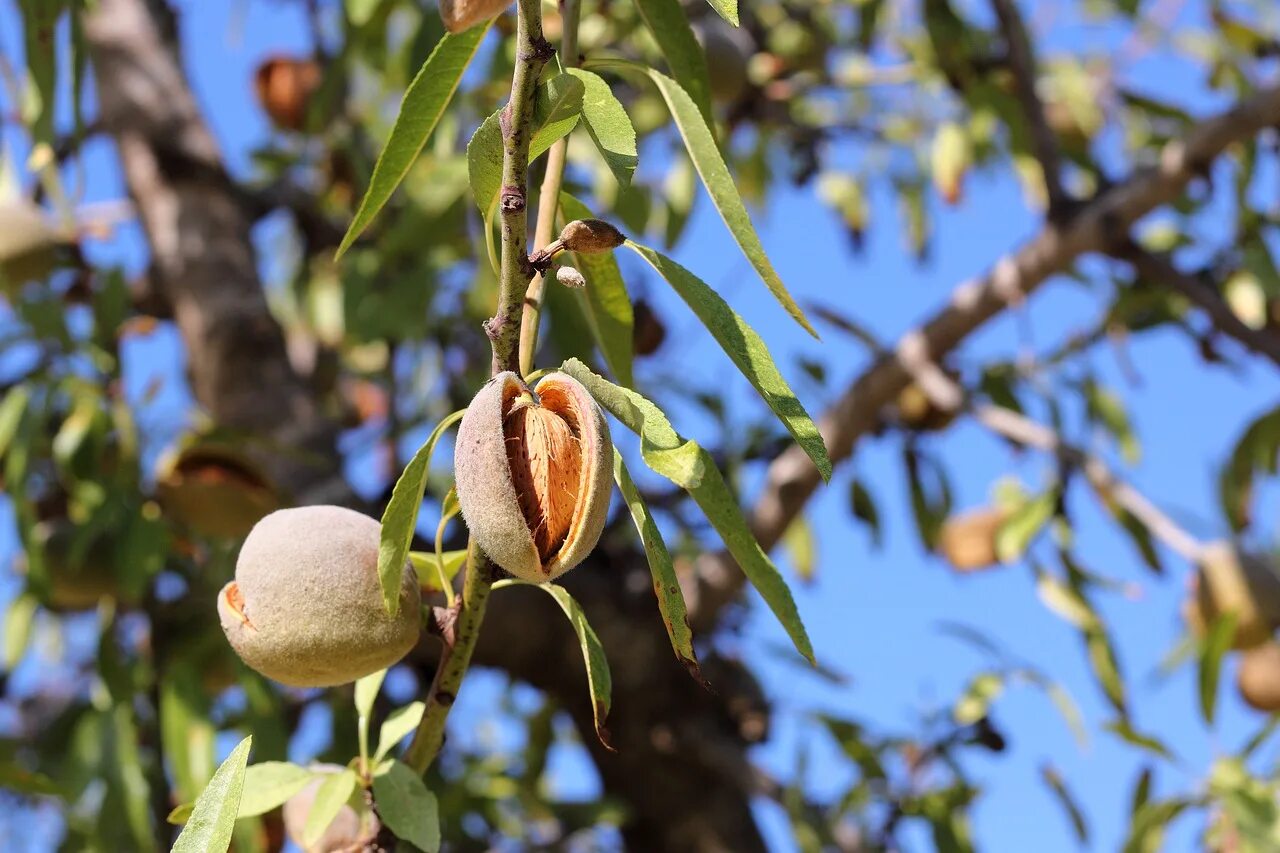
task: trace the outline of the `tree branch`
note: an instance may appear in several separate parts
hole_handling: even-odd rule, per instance
[[[1217,289],[1200,277],[1180,271],[1169,258],[1152,253],[1130,242],[1117,252],[1117,257],[1130,263],[1138,275],[1152,283],[1170,288],[1186,297],[1190,302],[1203,310],[1218,331],[1236,340],[1252,352],[1270,359],[1280,367],[1280,336],[1267,329],[1256,329],[1243,322],[1234,312]]]
[[[940,360],[986,322],[1012,304],[1025,300],[1053,275],[1064,271],[1085,254],[1109,251],[1137,219],[1180,196],[1192,179],[1204,173],[1212,162],[1228,145],[1280,124],[1280,85],[1264,88],[1228,110],[1202,122],[1161,149],[1157,165],[1138,172],[1084,203],[1070,220],[1061,224],[1050,223],[1016,250],[1000,258],[988,272],[957,287],[948,305],[901,338],[894,352],[877,359],[820,418],[818,424],[834,464],[850,458],[859,440],[877,426],[880,413],[912,379],[908,366]],[[765,486],[751,516],[752,527],[766,551],[774,546],[817,488],[821,477],[802,450],[793,446],[770,465]],[[745,579],[726,552],[707,554],[697,562],[697,578],[686,590],[694,629],[707,631],[715,625],[720,610],[737,597]]]
[[[1037,68],[1030,40],[1022,17],[1013,0],[991,0],[1006,43],[1017,99],[1029,127],[1034,154],[1041,167],[1047,195],[1050,220],[1059,221],[1068,211],[1071,203],[1062,186],[1062,161],[1056,136],[1047,121],[1045,111],[1036,88]]]

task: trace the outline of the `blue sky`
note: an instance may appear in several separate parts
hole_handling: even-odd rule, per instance
[[[818,575],[811,585],[796,584],[796,597],[820,659],[852,678],[846,687],[833,687],[770,654],[787,639],[766,610],[753,601],[745,630],[722,645],[759,664],[767,693],[776,699],[773,739],[754,756],[779,777],[791,778],[799,749],[809,754],[806,782],[815,796],[836,794],[847,776],[831,742],[805,720],[815,711],[865,720],[892,733],[910,733],[925,713],[946,709],[985,661],[979,653],[937,630],[942,621],[971,625],[1064,684],[1083,710],[1091,740],[1081,749],[1043,692],[1015,686],[997,702],[994,714],[1012,748],[998,758],[971,757],[967,765],[985,790],[974,811],[975,837],[983,850],[1020,850],[1034,842],[1039,853],[1075,850],[1064,814],[1038,779],[1042,763],[1059,769],[1092,823],[1094,850],[1116,849],[1126,828],[1129,791],[1145,757],[1099,729],[1111,715],[1090,674],[1076,631],[1039,604],[1025,565],[959,579],[920,548],[911,520],[897,437],[870,438],[811,505],[808,516],[818,536]],[[854,256],[838,223],[806,190],[781,187],[755,219],[770,257],[797,298],[836,305],[889,341],[933,312],[957,283],[982,271],[1040,225],[1010,173],[970,175],[963,205],[953,210],[931,201],[935,216],[933,262],[921,267],[909,257],[892,197],[875,192],[866,253]],[[1184,337],[1163,331],[1131,341],[1126,350],[1142,381],[1130,387],[1114,350],[1104,346],[1085,356],[1100,378],[1124,392],[1144,453],[1128,477],[1196,535],[1209,539],[1226,533],[1216,502],[1216,469],[1244,423],[1274,404],[1280,385],[1273,370],[1254,362],[1240,373],[1205,369]],[[1219,721],[1212,733],[1199,722],[1193,672],[1185,668],[1163,683],[1152,678],[1159,662],[1181,635],[1177,613],[1189,568],[1167,553],[1165,578],[1152,577],[1086,494],[1073,495],[1079,554],[1087,567],[1131,584],[1132,594],[1099,599],[1115,635],[1139,729],[1164,738],[1184,760],[1185,773],[1161,766],[1156,794],[1191,790],[1213,759],[1250,736],[1262,720],[1240,705],[1224,678]],[[309,37],[294,3],[184,1],[182,19],[187,66],[232,170],[249,175],[248,150],[270,134],[250,95],[253,68],[266,52],[306,50]],[[761,332],[814,415],[866,365],[866,353],[833,331],[814,343],[783,314],[750,269],[704,197],[674,257],[720,291]],[[1004,315],[964,345],[961,363],[1014,354],[1028,343],[1040,351],[1097,321],[1107,290],[1061,281],[1048,284],[1021,313]],[[949,467],[960,507],[981,504],[995,480],[1013,473],[1034,489],[1051,475],[1050,460],[1034,454],[1017,455],[976,425],[963,421],[944,435],[925,439]],[[642,389],[679,365],[700,388],[728,388],[731,407],[758,412],[750,390],[676,297],[654,279],[644,283],[670,323],[666,356],[637,371]],[[1220,103],[1185,66],[1157,53],[1125,70],[1124,79],[1203,114]],[[477,674],[463,692],[454,721],[456,743],[511,745],[500,723],[472,727],[503,680]],[[1052,4],[1041,4],[1033,22],[1048,32],[1051,50],[1110,50],[1120,39],[1114,31],[1083,26]],[[885,545],[879,551],[847,511],[848,480],[854,469],[873,490],[885,520]],[[87,149],[84,202],[120,197],[120,177],[107,143],[96,141]],[[557,791],[588,796],[596,786],[580,753],[564,747],[552,762]],[[134,388],[154,369],[170,370],[174,339],[163,337],[126,357]],[[126,226],[111,243],[92,245],[94,256],[138,268],[142,257],[137,229]],[[773,850],[793,850],[788,827],[777,808],[763,803],[757,811]],[[794,359],[803,355],[828,364],[829,387],[824,391],[805,381]],[[0,11],[0,45],[8,56],[18,55],[13,14]],[[1167,849],[1192,850],[1199,821],[1184,820]],[[675,405],[677,425],[695,437],[709,426]],[[639,284],[647,272],[633,257],[621,259],[629,284]],[[1203,23],[1204,5],[1188,2],[1179,23]],[[294,752],[305,759],[315,731],[302,733]],[[862,154],[850,147],[837,155],[854,167]],[[658,164],[641,162],[640,176],[659,174]],[[258,235],[262,246],[273,245],[270,226]],[[1260,514],[1268,543],[1270,514]]]

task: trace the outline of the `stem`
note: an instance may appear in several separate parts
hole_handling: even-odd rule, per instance
[[[518,369],[518,352],[522,320],[521,305],[527,285],[535,273],[529,261],[527,242],[527,172],[535,92],[542,69],[555,52],[542,35],[540,0],[518,0],[516,58],[510,99],[501,116],[504,155],[499,206],[502,240],[497,311],[484,325],[492,347],[492,374]],[[444,741],[446,720],[471,661],[497,569],[472,540],[469,544],[462,597],[450,610],[454,615],[451,625],[443,625],[444,650],[427,696],[422,719],[403,760],[419,774],[425,774],[437,756]]]
[[[568,136],[556,141],[550,150],[538,202],[538,215],[534,238],[534,250],[541,249],[552,241],[567,156]],[[520,338],[519,362],[521,375],[526,376],[532,371],[538,336],[539,324],[546,283],[546,274],[536,274],[530,283],[525,297]],[[581,0],[560,0],[563,28],[560,49],[561,64],[566,68],[578,65],[577,36]]]
[[[453,629],[453,639],[446,636],[444,651],[428,694],[422,719],[403,760],[419,774],[424,774],[439,753],[444,741],[445,723],[469,665],[480,630],[494,577],[494,566],[473,542],[469,546],[468,560],[461,603]]]
[[[521,306],[527,286],[534,274],[527,252],[527,184],[528,156],[536,88],[541,70],[555,52],[542,35],[540,0],[519,0],[516,39],[516,57],[511,98],[501,115],[504,155],[499,206],[502,240],[499,277],[500,291],[497,312],[485,325],[493,350],[493,373],[519,370],[518,349],[522,319]]]

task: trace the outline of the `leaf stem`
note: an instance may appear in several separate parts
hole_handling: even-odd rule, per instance
[[[542,35],[540,0],[518,0],[515,65],[510,98],[500,117],[504,153],[499,208],[501,224],[500,288],[496,313],[484,325],[492,347],[492,374],[518,369],[520,331],[522,323],[521,304],[534,271],[529,261],[527,241],[527,174],[535,96],[540,73],[555,52]],[[403,760],[419,774],[425,774],[437,756],[444,741],[445,723],[472,658],[497,568],[471,540],[469,544],[462,599],[449,609],[452,619],[441,627],[445,647],[426,699],[423,717]]]
[[[549,151],[545,172],[539,195],[538,212],[533,244],[535,251],[544,247],[552,241],[567,156],[568,135],[555,142]],[[525,296],[520,339],[519,362],[521,375],[526,376],[532,371],[534,355],[537,347],[540,313],[544,297],[546,281],[546,274],[536,274],[530,282]],[[580,0],[561,0],[562,19],[563,23],[560,50],[561,63],[565,68],[578,66],[577,38],[580,8]]]

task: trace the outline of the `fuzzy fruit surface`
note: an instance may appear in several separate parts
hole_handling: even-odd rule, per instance
[[[264,517],[247,536],[237,561],[235,579],[221,590],[217,604],[222,627],[232,647],[251,668],[281,683],[299,687],[331,686],[348,683],[397,662],[415,645],[419,631],[420,589],[415,570],[405,561],[397,616],[391,617],[385,610],[377,568],[380,536],[380,522],[357,512],[337,506],[315,506],[281,510]]]
[[[531,389],[512,372],[503,372],[486,384],[471,402],[459,428],[455,466],[457,494],[463,517],[481,549],[497,564],[515,576],[537,583],[549,581],[581,562],[597,543],[607,514],[612,486],[612,445],[604,415],[581,383],[562,373],[547,374]]]

